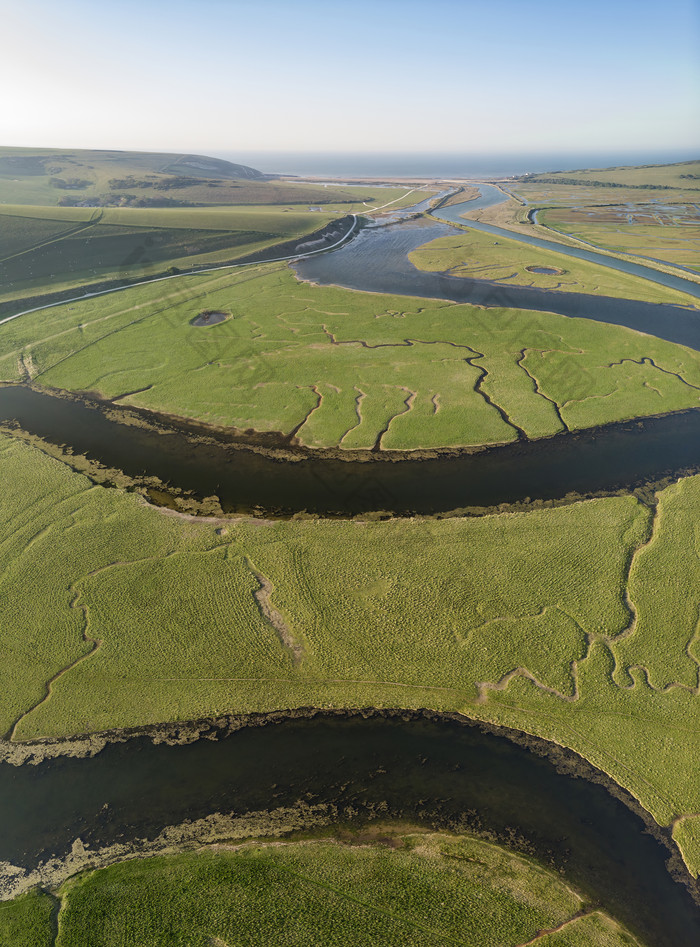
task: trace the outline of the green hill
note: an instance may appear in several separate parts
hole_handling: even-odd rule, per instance
[[[254,168],[203,155],[96,150],[79,150],[0,147],[0,204],[79,206],[177,207],[190,206],[268,204],[326,204],[333,201],[357,201],[357,189],[343,189],[274,180]],[[367,188],[368,195],[377,196]]]

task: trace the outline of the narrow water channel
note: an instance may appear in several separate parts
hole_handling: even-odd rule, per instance
[[[403,818],[446,827],[460,825],[493,835],[561,869],[568,880],[645,938],[649,947],[678,947],[699,942],[700,913],[685,888],[672,880],[665,866],[669,850],[645,831],[643,821],[602,786],[558,772],[551,762],[497,735],[453,721],[318,717],[237,731],[218,741],[202,740],[182,746],[154,744],[144,737],[108,746],[95,757],[86,759],[57,758],[32,767],[0,764],[0,859],[28,868],[51,856],[65,857],[77,836],[92,849],[138,838],[154,839],[163,828],[215,812],[241,814],[304,803],[336,805],[341,814],[351,806],[359,823],[380,807],[384,818]]]
[[[632,261],[617,258],[582,247],[567,246],[556,241],[511,231],[493,225],[471,220],[462,216],[464,213],[498,205],[508,199],[500,189],[492,185],[482,184],[479,188],[480,196],[472,201],[440,208],[432,213],[442,220],[534,246],[598,264],[617,271],[641,277],[700,298],[700,284]]]

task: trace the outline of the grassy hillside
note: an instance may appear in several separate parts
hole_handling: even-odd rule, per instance
[[[196,947],[295,945],[306,947],[354,944],[361,947],[461,944],[465,947],[518,947],[547,929],[561,928],[561,936],[549,935],[541,942],[553,947],[631,947],[640,943],[602,911],[593,909],[554,872],[498,847],[472,838],[439,834],[410,834],[393,836],[391,847],[374,844],[342,844],[329,840],[268,844],[262,843],[128,862],[82,874],[61,887],[56,947],[155,947],[162,944]],[[54,921],[49,912],[54,899],[35,892],[0,907],[0,945],[43,947],[53,943]],[[20,929],[19,918],[41,933],[31,942]],[[119,911],[113,910],[118,895]]]
[[[700,810],[698,666],[694,524],[700,508],[700,477],[685,480],[661,493],[657,518],[631,496],[603,499],[525,513],[439,520],[247,522],[183,520],[144,506],[138,497],[99,487],[33,448],[3,436],[0,624],[5,665],[0,724],[16,741],[220,714],[304,707],[432,707],[511,726],[574,749],[631,791],[660,824],[671,825],[690,868],[700,872],[700,835],[694,814]]]
[[[569,184],[574,185],[589,184],[595,186],[659,189],[682,189],[700,191],[700,159],[671,164],[642,166],[622,166],[599,169],[585,169],[570,171],[547,172],[539,174],[526,175],[520,178],[520,183],[533,184],[539,182]]]
[[[123,402],[241,430],[292,432],[311,447],[411,449],[512,442],[522,432],[533,438],[629,418],[688,408],[700,404],[700,353],[624,328],[551,314],[479,308],[436,301],[386,296],[299,283],[283,264],[262,267],[184,277],[26,315],[0,327],[0,379],[13,382],[29,376],[37,384],[72,390],[97,392],[108,400],[141,390]],[[229,319],[207,329],[190,325],[203,308],[225,311]]]
[[[35,294],[53,293],[71,286],[86,288],[104,281],[161,275],[173,266],[184,269],[197,265],[234,261],[243,256],[306,235],[323,227],[339,215],[336,206],[313,213],[295,206],[262,206],[156,209],[106,208],[55,208],[14,205],[0,208],[0,300],[14,311],[22,308],[22,299]]]
[[[330,186],[271,180],[255,169],[206,156],[114,151],[27,149],[0,147],[0,203],[40,205],[77,204],[87,202],[95,206],[151,206],[281,204],[325,205],[331,203],[353,203],[365,201],[376,206],[404,193],[407,188],[387,188]]]

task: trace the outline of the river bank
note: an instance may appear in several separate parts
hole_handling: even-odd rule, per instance
[[[289,713],[259,714],[103,734],[103,748],[88,758],[51,757],[18,768],[8,761],[0,765],[0,795],[9,802],[8,791],[26,797],[0,842],[5,897],[37,883],[54,885],[82,869],[142,855],[189,849],[218,840],[282,836],[337,826],[370,824],[389,819],[463,831],[504,844],[555,866],[613,913],[662,944],[700,927],[700,914],[682,888],[697,897],[697,885],[689,879],[666,829],[659,828],[629,795],[575,753],[515,731],[470,721],[457,714],[364,709],[328,712],[305,708]],[[41,752],[77,746],[74,740],[32,745]],[[654,910],[642,903],[653,889]],[[664,864],[671,856],[673,882]]]
[[[63,392],[49,392],[27,386],[0,386],[0,422],[10,434],[31,443],[102,485],[137,490],[152,503],[190,514],[225,516],[250,515],[287,518],[302,515],[325,517],[478,515],[506,508],[522,510],[573,502],[584,498],[639,491],[644,495],[666,486],[673,479],[700,471],[700,408],[497,447],[424,451],[351,451],[305,448],[280,435],[233,434],[127,407],[123,408]]]

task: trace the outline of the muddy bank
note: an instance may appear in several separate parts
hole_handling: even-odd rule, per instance
[[[57,881],[81,867],[220,839],[285,834],[322,825],[361,825],[383,819],[455,829],[498,841],[553,866],[655,945],[692,943],[700,931],[700,915],[688,892],[698,890],[683,867],[668,830],[658,827],[627,792],[576,754],[520,732],[471,721],[459,714],[390,710],[319,711],[309,708],[296,711],[212,719],[102,734],[81,740],[47,741],[3,748],[8,758],[0,767],[2,877],[6,895],[30,883]],[[35,765],[9,765],[9,759],[18,752]],[[668,859],[676,882],[667,872]]]

